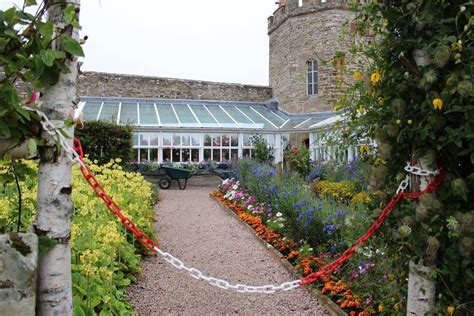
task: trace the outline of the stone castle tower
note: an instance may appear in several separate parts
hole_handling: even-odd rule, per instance
[[[269,77],[270,86],[273,90],[273,95],[278,101],[281,107],[290,112],[308,112],[331,111],[337,99],[337,95],[340,87],[334,82],[343,75],[336,65],[347,64],[350,57],[348,53],[345,58],[338,59],[336,63],[323,63],[332,59],[338,52],[347,53],[350,45],[348,41],[351,36],[342,36],[344,26],[346,35],[349,31],[351,22],[355,18],[355,13],[349,10],[347,0],[280,0],[280,6],[268,20],[268,29],[270,48],[269,58],[270,57]]]

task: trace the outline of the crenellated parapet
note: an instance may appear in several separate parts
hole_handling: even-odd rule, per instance
[[[349,4],[351,0],[302,0],[302,6],[299,5],[299,0],[288,0],[284,1],[280,0],[280,5],[278,9],[268,19],[268,33],[269,35],[279,27],[283,23],[289,18],[311,14],[328,10],[340,9],[341,10],[349,10]]]

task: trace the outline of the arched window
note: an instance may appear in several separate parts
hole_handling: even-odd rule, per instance
[[[317,95],[318,93],[318,65],[316,60],[309,60],[307,63],[307,94],[310,95]]]

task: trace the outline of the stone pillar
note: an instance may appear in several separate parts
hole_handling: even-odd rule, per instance
[[[5,315],[35,315],[36,299],[37,273],[38,249],[38,240],[36,235],[31,233],[23,234],[12,233],[0,235],[0,314]]]

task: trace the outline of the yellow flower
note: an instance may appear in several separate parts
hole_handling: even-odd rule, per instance
[[[361,153],[367,152],[369,151],[369,147],[366,145],[360,146],[360,149],[359,149]]]
[[[385,310],[385,309],[384,305],[380,304],[378,307],[378,311],[379,313],[383,313]]]
[[[353,77],[355,81],[359,81],[361,80],[363,75],[362,74],[360,71],[356,71],[353,73]]]
[[[407,122],[410,126],[411,125],[413,121],[410,119],[408,119]]]
[[[360,114],[364,114],[365,110],[366,109],[362,106],[360,106],[359,110]]]
[[[401,120],[399,119],[397,119],[396,122],[397,125],[400,125],[401,124]]]
[[[371,76],[371,81],[373,85],[375,85],[380,81],[381,77],[381,75],[379,71],[377,69]]]
[[[450,305],[447,309],[447,311],[449,315],[453,315],[455,311],[455,307],[451,306]]]
[[[435,109],[440,110],[442,109],[443,103],[442,99],[438,98],[435,98],[432,102],[433,106]]]

